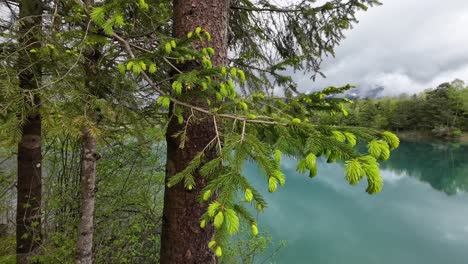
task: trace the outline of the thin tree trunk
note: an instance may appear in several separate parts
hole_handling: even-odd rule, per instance
[[[95,198],[96,182],[96,163],[100,156],[96,152],[97,141],[95,137],[88,126],[83,129],[82,142],[81,171],[81,194],[80,219],[78,229],[78,235],[76,259],[76,264],[89,264],[93,263],[93,245],[94,223]],[[86,62],[82,65],[86,74],[85,79],[85,85],[89,94],[96,94],[98,87],[99,70],[98,62],[101,56],[96,47],[89,47],[85,54]],[[96,121],[96,113],[93,106],[86,104],[84,111],[92,121]],[[94,5],[94,0],[84,0],[85,5]]]
[[[21,34],[19,41],[21,46],[26,48],[21,50],[19,54],[18,64],[19,76],[19,84],[25,95],[25,103],[31,107],[25,118],[25,122],[21,128],[22,136],[18,146],[17,167],[17,201],[16,224],[16,243],[17,263],[21,264],[31,263],[30,257],[38,254],[41,237],[41,194],[42,190],[41,181],[42,160],[41,147],[41,116],[38,107],[41,99],[36,95],[31,96],[33,90],[37,89],[41,81],[41,72],[37,57],[29,51],[41,47],[37,36],[40,32],[42,20],[42,2],[39,0],[25,0],[19,1],[20,19],[19,33]]]
[[[217,263],[213,252],[207,246],[213,235],[213,227],[200,228],[199,224],[200,218],[207,208],[207,204],[202,204],[197,201],[201,189],[205,187],[207,183],[197,170],[193,175],[196,185],[194,189],[188,190],[181,184],[171,187],[165,187],[160,263],[165,264],[188,264],[195,263],[202,264]],[[172,2],[174,7],[173,22],[173,33],[175,37],[181,38],[198,26],[210,32],[213,40],[205,45],[213,47],[216,51],[212,59],[213,65],[222,65],[226,63],[227,49],[227,36],[230,0],[176,0]],[[216,135],[215,127],[211,116],[198,114],[188,125],[186,134],[187,140],[183,149],[179,147],[180,143],[179,138],[173,138],[174,134],[184,129],[186,124],[179,124],[176,118],[170,118],[166,136],[167,146],[166,181],[172,176],[181,171],[190,163],[197,154],[203,150]],[[196,98],[196,90],[193,97],[188,96],[190,103],[202,106],[207,106],[204,98]],[[215,149],[211,149],[205,153],[205,159],[208,161],[216,157]],[[200,66],[191,64],[187,65],[177,65],[182,69],[187,71]],[[198,42],[197,47],[202,45]],[[187,120],[188,113],[184,119]]]
[[[79,235],[77,245],[76,264],[89,264],[93,263],[92,244],[93,246],[94,216],[95,200],[96,166],[96,162],[99,157],[96,152],[96,138],[91,134],[89,129],[85,128],[83,131],[82,142],[81,173],[81,194],[80,219],[78,229]]]

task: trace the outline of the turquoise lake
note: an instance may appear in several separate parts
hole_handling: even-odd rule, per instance
[[[259,181],[255,182],[255,186],[261,190],[270,205],[259,217],[259,228],[268,231],[272,236],[274,243],[284,239],[287,245],[277,253],[272,260],[263,261],[261,256],[256,259],[258,263],[269,263],[360,264],[468,264],[468,146],[446,143],[402,142],[400,148],[393,152],[391,159],[381,165],[384,186],[382,193],[372,196],[365,193],[366,181],[357,186],[349,186],[344,178],[342,165],[319,162],[319,175],[312,179],[295,171],[296,164],[294,160],[284,158],[282,163],[287,179],[286,185],[273,194],[268,194],[266,183]],[[246,169],[247,174],[255,175],[262,174],[254,165],[249,164]]]

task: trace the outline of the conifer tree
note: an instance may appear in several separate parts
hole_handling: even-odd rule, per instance
[[[181,184],[165,188],[163,219],[161,242],[161,263],[215,263],[215,258],[213,253],[208,247],[207,241],[212,239],[214,229],[210,227],[204,229],[200,227],[198,219],[200,219],[207,209],[207,203],[198,203],[197,198],[201,193],[202,188],[207,185],[207,179],[201,176],[198,168],[193,171],[193,182],[185,186]],[[201,1],[193,0],[189,1],[175,0],[173,4],[173,36],[177,39],[185,38],[196,26],[203,29],[211,35],[210,45],[216,48],[216,52],[210,57],[213,67],[226,65],[227,61],[229,9],[230,0]],[[169,122],[166,134],[167,150],[166,179],[170,178],[184,170],[196,156],[200,154],[213,138],[217,138],[218,130],[216,117],[204,113],[184,111],[181,117],[188,122],[180,123],[174,112],[170,109]],[[215,100],[213,96],[200,96],[201,86],[195,85],[192,91],[187,91],[187,96],[183,99],[198,107],[208,108],[207,99]],[[178,69],[185,72],[201,69],[200,64],[188,62],[184,64],[177,65]],[[212,160],[216,157],[216,148],[211,148],[204,152],[204,157],[207,161]],[[207,44],[200,42],[194,42],[193,48],[198,49],[208,48]],[[183,130],[184,134],[181,138],[173,136]],[[182,148],[181,145],[185,139],[187,139]]]
[[[333,49],[343,37],[343,32],[355,22],[355,13],[379,2],[375,0],[334,0],[319,4],[316,0],[308,0],[278,5],[271,1],[225,0],[141,0],[135,1],[109,0],[100,2],[93,9],[73,1],[65,2],[72,12],[66,14],[68,32],[53,37],[54,45],[47,43],[42,48],[51,67],[58,62],[69,67],[48,72],[48,89],[40,89],[53,104],[43,104],[49,123],[56,127],[83,128],[85,136],[95,128],[95,106],[107,109],[112,113],[108,117],[114,128],[120,124],[119,117],[125,116],[134,130],[140,126],[136,116],[150,117],[160,121],[155,125],[166,128],[167,155],[166,182],[160,257],[161,263],[215,263],[221,258],[229,237],[238,231],[241,220],[250,225],[252,234],[258,234],[258,226],[247,205],[260,212],[266,209],[267,203],[258,190],[251,185],[251,177],[264,177],[266,190],[274,192],[287,182],[280,163],[283,154],[297,158],[297,170],[313,178],[317,173],[317,158],[322,157],[329,162],[345,162],[345,179],[353,185],[366,178],[368,185],[366,191],[371,194],[379,192],[382,187],[378,161],[388,159],[391,151],[399,145],[398,137],[388,132],[353,127],[324,125],[314,122],[317,112],[348,115],[343,106],[349,100],[333,96],[352,88],[352,84],[341,87],[328,87],[319,92],[302,93],[286,71],[301,70],[310,72],[313,78],[319,72],[322,56],[333,55]],[[89,92],[96,77],[110,82],[107,90],[98,95]],[[94,68],[97,58],[87,51],[98,43],[102,46],[104,62],[103,67]],[[260,167],[264,175],[244,175],[244,161],[253,161]],[[91,35],[76,30],[91,23],[82,18],[88,16],[98,29]],[[91,243],[88,239],[83,249],[88,262]],[[367,145],[367,152],[361,152],[355,147],[359,141]],[[76,65],[83,60],[88,67],[77,69]],[[88,149],[93,149],[95,138],[90,137]],[[72,79],[74,84],[72,89],[53,89],[67,87]],[[63,118],[56,114],[57,110],[65,113]],[[83,108],[91,115],[83,114]]]
[[[366,191],[371,194],[381,191],[382,185],[377,159],[387,160],[391,150],[399,146],[398,138],[391,133],[353,127],[338,127],[322,125],[310,122],[317,111],[348,115],[343,106],[347,99],[332,96],[352,88],[351,85],[326,88],[322,91],[305,94],[299,92],[293,81],[284,71],[290,69],[318,72],[322,56],[333,54],[333,48],[343,37],[343,33],[355,20],[356,11],[378,3],[374,0],[344,1],[330,1],[320,6],[310,0],[278,7],[270,2],[192,0],[194,1],[173,1],[173,38],[165,36],[145,36],[157,43],[153,49],[142,48],[143,43],[123,32],[112,29],[116,7],[110,3],[94,10],[92,17],[127,53],[126,66],[118,67],[122,72],[131,71],[156,92],[158,108],[168,110],[166,187],[161,250],[161,263],[215,263],[227,242],[227,238],[238,231],[240,220],[250,223],[253,235],[258,233],[257,223],[245,206],[252,205],[259,211],[266,209],[266,202],[242,172],[245,160],[254,160],[265,173],[268,190],[273,193],[287,180],[281,169],[280,162],[282,154],[298,158],[297,170],[313,177],[317,174],[316,158],[323,156],[330,162],[345,161],[346,178],[353,186],[367,176],[368,187]],[[359,140],[368,143],[368,154],[358,152],[355,147]],[[158,79],[154,74],[156,67],[164,69],[169,78]],[[281,97],[272,92],[274,87],[284,87],[286,96]],[[138,2],[149,11],[163,6],[148,5],[144,0]],[[239,202],[239,193],[246,198]]]
[[[41,182],[42,161],[41,144],[41,116],[39,108],[40,104],[40,99],[35,91],[41,83],[41,67],[37,56],[31,51],[41,46],[40,39],[43,3],[39,0],[24,0],[19,2],[19,38],[20,48],[18,52],[18,78],[26,109],[24,116],[20,116],[21,132],[21,138],[18,145],[17,198],[16,232],[17,260],[18,263],[31,263],[31,257],[38,253],[41,237],[41,197],[42,193]]]

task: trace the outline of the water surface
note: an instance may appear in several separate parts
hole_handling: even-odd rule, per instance
[[[300,263],[395,264],[420,264],[468,264],[468,147],[449,144],[402,142],[401,147],[393,153],[392,159],[382,165],[382,175],[384,179],[384,188],[380,194],[371,196],[364,192],[366,186],[364,181],[358,186],[349,186],[344,179],[342,165],[319,162],[319,176],[313,179],[295,172],[295,161],[285,158],[282,164],[287,175],[287,183],[274,194],[268,194],[266,184],[258,180],[255,185],[261,189],[269,202],[269,207],[259,218],[259,227],[268,230],[276,241],[286,240],[287,246],[279,251],[273,263]],[[251,163],[245,171],[253,176],[262,173]],[[258,263],[262,262],[260,257]]]

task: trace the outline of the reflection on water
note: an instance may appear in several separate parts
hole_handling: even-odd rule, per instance
[[[391,264],[396,263],[407,264],[439,264],[443,263],[458,264],[468,264],[468,201],[467,182],[468,172],[467,163],[468,149],[464,147],[444,146],[420,143],[403,142],[400,148],[382,168],[384,187],[382,193],[372,196],[365,193],[365,182],[355,187],[349,186],[344,179],[342,165],[321,163],[319,167],[319,175],[313,179],[295,172],[295,161],[285,159],[282,164],[288,177],[286,185],[274,194],[269,194],[264,179],[256,166],[249,164],[246,168],[246,172],[269,201],[269,208],[259,217],[259,228],[268,230],[276,241],[286,240],[287,246],[276,255],[275,263],[304,263]]]
[[[390,170],[399,173],[406,173],[407,175],[417,177],[422,181],[427,182],[435,189],[439,190],[451,195],[461,191],[468,192],[468,146],[453,144],[414,142],[404,142],[393,154],[392,158],[387,162],[382,164],[382,168]]]

